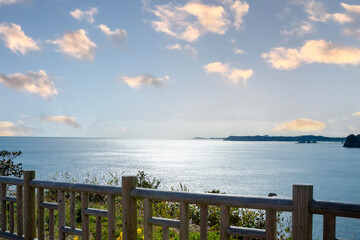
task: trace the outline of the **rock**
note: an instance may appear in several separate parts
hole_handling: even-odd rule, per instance
[[[360,148],[360,134],[356,136],[353,134],[352,134],[348,136],[347,137],[343,146],[343,147],[352,148]]]

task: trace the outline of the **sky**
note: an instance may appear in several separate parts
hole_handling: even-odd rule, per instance
[[[308,134],[344,137],[352,133],[360,133],[360,104],[359,100],[360,78],[360,4],[358,0],[331,1],[319,0],[217,0],[213,1],[111,0],[104,1],[92,0],[83,1],[57,0],[42,1],[34,0],[0,0],[0,136],[87,137],[165,139],[187,139],[195,137],[225,137],[231,135],[301,135]]]

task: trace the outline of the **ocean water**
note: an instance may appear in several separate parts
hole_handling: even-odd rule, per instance
[[[0,137],[0,149],[11,151],[21,150],[23,154],[19,160],[23,163],[24,169],[34,169],[38,179],[50,179],[58,173],[67,173],[80,181],[89,175],[107,179],[113,173],[120,175],[134,175],[139,171],[144,171],[151,176],[162,180],[161,189],[179,188],[179,183],[183,184],[192,192],[203,192],[207,190],[219,189],[223,192],[234,194],[266,196],[271,192],[277,193],[281,197],[291,197],[293,184],[300,183],[314,184],[314,198],[318,200],[325,200],[355,202],[360,203],[360,149],[351,149],[343,148],[341,143],[322,142],[317,144],[296,144],[292,142],[230,142],[218,140],[140,140],[116,139],[62,138],[36,138]],[[337,218],[337,238],[360,239],[360,219],[351,219]],[[322,234],[322,220],[321,216],[314,216],[314,239],[320,239]]]

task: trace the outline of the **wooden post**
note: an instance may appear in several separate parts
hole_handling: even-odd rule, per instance
[[[99,216],[97,216],[96,219],[96,240],[101,240],[102,238],[102,218]]]
[[[162,229],[162,236],[163,240],[169,240],[169,227],[163,226]]]
[[[76,227],[76,199],[75,192],[71,191],[69,192],[70,196],[70,226],[72,230],[73,228],[73,231]]]
[[[292,240],[312,240],[312,214],[309,209],[309,205],[313,199],[313,185],[293,185],[293,199],[294,209],[292,215]]]
[[[132,176],[123,176],[122,179],[122,219],[123,239],[130,240],[136,240],[137,238],[137,211],[136,200],[137,199],[131,198],[130,193],[131,190],[136,187],[136,183],[137,183],[136,177]]]
[[[30,187],[29,182],[34,179],[35,179],[35,171],[31,170],[26,170],[23,172],[24,182],[24,239],[27,240],[32,240],[37,237],[36,236],[36,212],[35,193],[35,188]]]
[[[81,192],[81,206],[82,212],[81,216],[82,224],[82,240],[89,240],[89,218],[87,214],[85,214],[85,210],[88,208],[89,204],[89,194],[84,192]]]
[[[53,209],[49,209],[49,238],[50,240],[54,240],[55,236],[55,232],[54,230],[55,226],[54,219],[54,211]]]
[[[207,217],[208,219],[207,205],[200,204],[200,239],[203,240],[207,240],[207,228],[208,222]]]
[[[41,204],[44,200],[44,189],[42,188],[38,188],[37,191],[37,203],[38,217],[37,215],[38,223],[38,239],[40,240],[44,240],[45,238],[45,221],[44,208],[43,208],[40,206]]]
[[[181,202],[180,203],[180,240],[188,240],[189,238],[189,219],[188,215],[189,207],[187,203]]]
[[[326,240],[332,240],[336,239],[336,217],[330,214],[324,214],[323,219],[323,239]]]
[[[17,220],[17,236],[22,236],[23,234],[23,186],[19,185],[17,185],[16,188],[16,202]]]
[[[2,199],[1,200],[1,231],[3,232],[7,231],[7,204],[6,200]],[[1,184],[0,187],[0,196],[1,198],[6,196],[6,184]]]
[[[62,230],[62,228],[64,228],[66,224],[66,218],[65,199],[65,195],[64,191],[60,190],[58,190],[58,232],[59,238],[60,240],[64,240],[66,239],[66,235],[65,234]]]
[[[230,238],[230,237],[226,232],[227,228],[230,226],[230,222],[229,207],[224,205],[221,205],[220,208],[220,239],[223,240],[229,240]]]
[[[146,198],[144,200],[144,240],[152,240],[153,238],[153,227],[149,222],[149,220],[152,216],[152,201]],[[163,229],[164,231],[164,228]]]
[[[266,210],[266,220],[265,224],[266,234],[266,240],[276,240],[277,231],[276,226],[276,211],[271,209],[267,209],[269,210]]]
[[[116,238],[116,217],[115,200],[115,196],[111,195],[108,195],[108,216],[108,240],[115,240]]]

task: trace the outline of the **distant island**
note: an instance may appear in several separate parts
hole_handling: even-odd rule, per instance
[[[352,148],[360,148],[360,134],[356,135],[352,134],[348,136],[347,137],[343,146],[343,147]]]
[[[195,137],[192,139],[197,140],[214,140],[235,141],[273,141],[288,142],[309,143],[315,143],[320,141],[325,142],[345,142],[346,138],[336,137],[332,137],[318,136],[312,135],[290,136],[281,136],[257,135],[255,136],[230,136],[225,138],[215,137],[206,138],[202,137]],[[359,140],[360,139],[360,135],[358,135]]]
[[[344,142],[346,138],[332,137],[328,137],[311,135],[291,136],[271,136],[267,135],[259,136],[261,135],[257,135],[255,136],[230,136],[226,138],[224,138],[224,141],[272,141],[289,142],[310,143],[315,143],[320,141],[333,142]]]

